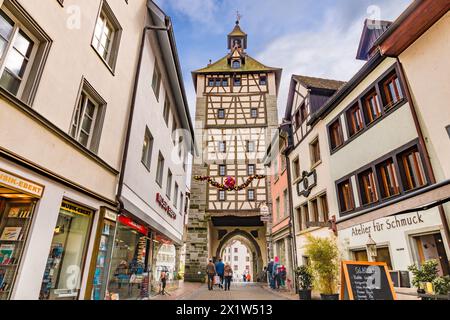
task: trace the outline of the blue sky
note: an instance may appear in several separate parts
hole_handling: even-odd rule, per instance
[[[239,0],[154,0],[172,18],[192,117],[195,113],[195,93],[192,82],[191,71],[204,67],[210,59],[216,61],[227,53],[226,35],[233,29],[237,10],[242,14],[241,27],[249,36],[248,53],[266,65],[284,68],[278,104],[280,119],[284,113],[288,88],[291,75],[296,74],[328,78],[346,81],[350,79],[364,63],[354,59],[365,18],[389,20],[396,19],[413,0]]]

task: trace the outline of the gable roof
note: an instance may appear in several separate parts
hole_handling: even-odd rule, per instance
[[[276,68],[267,66],[261,63],[245,53],[241,55],[245,58],[245,63],[242,63],[240,68],[232,68],[228,61],[230,57],[229,54],[215,62],[210,64],[206,67],[192,72],[195,89],[197,88],[197,74],[223,73],[238,73],[261,72],[274,72],[276,77],[277,91],[278,91],[281,79],[282,72],[282,68]]]
[[[299,82],[307,88],[310,89],[320,89],[331,90],[335,91],[341,88],[346,82],[336,80],[328,79],[313,77],[298,75],[293,75],[293,79],[294,79],[298,82]]]
[[[364,25],[356,57],[356,59],[361,60],[368,61],[369,57],[374,44],[381,35],[386,31],[387,31],[392,24],[392,22],[388,21],[379,20],[375,20],[365,19]]]
[[[228,72],[233,72],[237,73],[242,72],[257,72],[259,71],[264,72],[282,70],[277,68],[268,67],[246,54],[245,55],[245,63],[241,64],[241,68],[236,69],[231,67],[231,66],[228,62],[229,54],[219,60],[211,64],[204,68],[192,72],[195,74],[207,73]]]

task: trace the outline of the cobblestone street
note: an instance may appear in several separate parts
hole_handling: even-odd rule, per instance
[[[297,300],[296,295],[285,292],[275,292],[261,284],[255,283],[238,283],[232,284],[231,291],[224,291],[216,287],[215,287],[213,291],[209,291],[206,284],[185,283],[181,283],[180,288],[168,293],[171,294],[163,296],[159,295],[152,298],[152,300],[211,300],[215,301],[226,300],[291,300]]]

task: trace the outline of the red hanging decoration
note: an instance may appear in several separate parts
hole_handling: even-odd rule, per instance
[[[253,180],[261,180],[266,178],[266,176],[264,175],[251,175],[246,181],[246,182],[238,186],[236,186],[236,181],[235,179],[231,177],[227,177],[225,180],[224,184],[218,182],[213,179],[209,176],[194,176],[193,179],[197,181],[203,182],[205,181],[213,187],[214,187],[220,190],[227,191],[240,191],[245,189],[249,187]]]

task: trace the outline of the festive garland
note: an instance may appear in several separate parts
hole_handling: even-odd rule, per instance
[[[219,183],[209,176],[194,176],[193,178],[194,180],[202,182],[207,181],[211,186],[224,191],[240,191],[246,189],[255,179],[257,180],[261,180],[266,178],[266,176],[264,175],[251,175],[246,181],[246,182],[238,186],[235,185],[235,180],[231,177],[227,177],[224,184]]]

